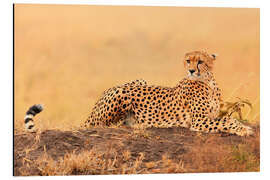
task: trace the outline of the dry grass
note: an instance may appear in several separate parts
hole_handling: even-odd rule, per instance
[[[239,99],[235,102],[230,102],[226,101],[222,102],[222,103],[220,107],[220,111],[218,117],[221,118],[226,115],[230,114],[240,121],[244,122],[248,122],[248,119],[247,119],[253,107],[252,108],[252,104],[248,101],[250,100],[245,100],[238,98]],[[246,114],[244,119],[243,114],[243,112],[242,114],[243,109],[246,105],[247,106],[249,107],[249,112],[248,110]],[[238,117],[235,115],[236,113],[238,116]]]
[[[63,158],[55,159],[48,155],[44,146],[44,154],[34,161],[29,160],[27,157],[23,159],[24,166],[20,170],[21,174],[25,176],[33,175],[29,166],[36,167],[39,171],[39,175],[47,176],[64,175],[85,175],[108,174],[141,174],[164,173],[187,173],[210,172],[256,172],[260,171],[259,140],[259,136],[254,140],[247,139],[244,143],[232,146],[224,144],[216,145],[217,137],[214,136],[210,137],[197,136],[199,137],[192,143],[196,144],[191,148],[189,152],[173,159],[169,158],[168,154],[163,154],[161,160],[153,161],[145,161],[144,153],[138,153],[138,155],[132,156],[130,151],[126,150],[122,152],[113,148],[110,148],[103,151],[95,148],[77,153],[74,152],[65,154]]]
[[[164,155],[160,161],[152,162],[144,162],[144,153],[139,153],[135,160],[130,158],[132,156],[123,155],[122,153],[112,149],[106,152],[102,152],[98,150],[93,149],[90,151],[84,151],[79,154],[71,153],[67,154],[62,158],[57,161],[54,160],[49,156],[46,153],[35,162],[42,175],[79,175],[86,175],[93,174],[91,175],[100,174],[136,174],[159,173],[174,173],[185,172],[183,162],[175,162]]]
[[[216,140],[215,138],[208,138],[204,141],[198,140],[198,147],[194,148],[187,154],[184,156],[191,157],[190,161],[193,162],[192,167],[186,167],[189,168],[193,168],[192,172],[252,172],[256,172],[260,171],[260,156],[258,155],[259,151],[260,138],[258,136],[254,142],[249,142],[245,144],[241,144],[230,147],[230,146],[223,144],[218,145],[213,145]]]

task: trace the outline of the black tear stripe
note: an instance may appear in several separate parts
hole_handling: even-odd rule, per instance
[[[198,68],[199,62],[197,65],[198,73],[200,76],[200,71],[199,66]]]
[[[30,121],[34,121],[33,120],[32,118],[26,118],[25,120],[25,124],[26,124]]]

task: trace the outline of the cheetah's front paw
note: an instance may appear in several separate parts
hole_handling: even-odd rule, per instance
[[[240,130],[236,132],[237,135],[242,136],[249,136],[254,134],[254,132],[252,128],[247,126],[243,126]]]

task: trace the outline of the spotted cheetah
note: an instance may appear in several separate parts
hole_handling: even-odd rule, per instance
[[[242,136],[254,134],[252,129],[232,117],[233,109],[222,118],[218,118],[221,102],[222,104],[221,92],[215,80],[212,72],[214,63],[216,59],[216,55],[207,53],[206,51],[194,51],[185,54],[184,61],[184,67],[187,73],[186,77],[182,80],[174,87],[167,87],[148,85],[144,80],[142,84],[127,84],[109,89],[98,101],[95,105],[90,115],[84,123],[85,128],[100,126],[109,126],[123,120],[131,113],[134,117],[134,124],[144,128],[153,127],[166,128],[175,126],[188,128],[193,131],[214,132],[225,132]]]
[[[253,134],[253,130],[232,117],[232,113],[237,110],[233,108],[226,115],[221,118],[219,117],[220,105],[222,103],[221,92],[215,80],[212,72],[214,63],[216,59],[216,55],[207,53],[206,51],[193,51],[185,54],[183,62],[186,73],[186,77],[181,80],[175,87],[168,87],[149,85],[143,80],[138,80],[111,88],[104,92],[93,108],[89,116],[85,121],[83,126],[87,128],[92,127],[105,126],[109,126],[123,122],[131,115],[133,120],[132,125],[138,127],[146,128],[153,127],[161,128],[176,127],[183,127],[188,128],[193,131],[210,132],[224,132],[241,136],[247,136]]]

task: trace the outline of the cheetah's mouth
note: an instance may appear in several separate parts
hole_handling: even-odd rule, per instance
[[[199,72],[197,73],[193,73],[192,75],[190,72],[188,76],[191,77],[200,77],[201,74]]]

